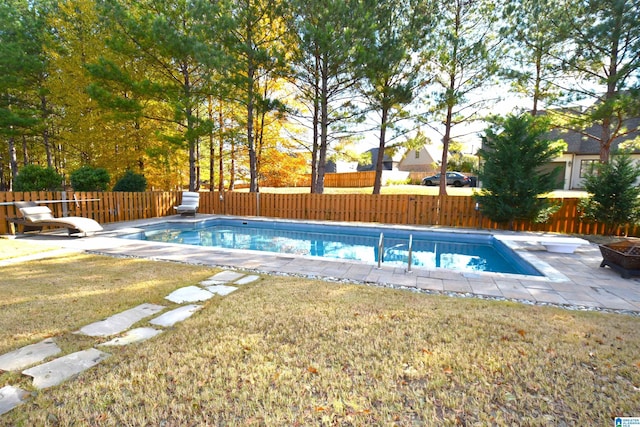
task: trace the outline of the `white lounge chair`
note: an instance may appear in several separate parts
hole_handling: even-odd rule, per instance
[[[186,191],[182,193],[182,201],[180,205],[173,207],[176,209],[177,213],[183,216],[196,216],[197,211],[199,207],[199,192],[192,192]]]
[[[14,204],[19,210],[22,215],[22,218],[13,218],[10,221],[23,226],[23,232],[34,231],[41,231],[43,227],[48,227],[67,228],[69,235],[87,236],[103,229],[101,225],[93,219],[89,218],[73,216],[67,217],[54,217],[50,209],[45,206],[40,206],[33,202],[15,202]]]

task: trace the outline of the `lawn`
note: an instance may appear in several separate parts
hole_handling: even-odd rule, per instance
[[[640,318],[624,315],[572,311],[512,303],[428,295],[413,292],[279,276],[267,276],[225,297],[215,297],[192,317],[147,342],[108,350],[113,355],[100,365],[59,386],[35,393],[29,402],[0,417],[0,425],[192,426],[211,425],[400,425],[612,425],[615,415],[637,416],[640,412]],[[0,348],[2,352],[53,335],[67,352],[97,344],[96,340],[72,334],[78,327],[143,302],[166,303],[161,297],[177,287],[193,284],[215,273],[216,269],[150,261],[79,255],[3,267]],[[29,388],[29,381],[17,374],[0,374],[0,387],[9,384]]]
[[[4,260],[48,251],[58,249],[54,247],[48,246],[10,239],[4,239],[0,238],[0,260]]]
[[[429,195],[437,196],[439,193],[439,187],[432,186],[412,185],[390,185],[381,187],[381,194],[406,194]],[[373,187],[340,188],[332,187],[326,187],[323,194],[372,194]],[[309,187],[261,187],[260,192],[265,193],[288,194],[309,193]],[[447,194],[451,196],[470,196],[481,190],[477,188],[463,187],[457,188],[450,185],[447,189]],[[567,198],[586,197],[587,193],[583,191],[556,190],[550,194],[551,197],[560,198]],[[241,192],[249,192],[248,188],[235,190]]]

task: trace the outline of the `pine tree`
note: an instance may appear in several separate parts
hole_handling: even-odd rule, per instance
[[[628,153],[620,153],[613,155],[610,163],[601,163],[585,177],[584,184],[585,189],[589,194],[588,198],[581,200],[579,207],[582,219],[605,224],[605,233],[612,236],[620,226],[626,224],[634,224],[640,221],[640,188],[636,183],[640,175],[640,167],[634,165]]]
[[[485,130],[483,138],[483,148],[478,152],[484,161],[480,175],[484,187],[477,197],[482,213],[495,222],[508,224],[511,229],[515,220],[525,220],[539,222],[544,222],[557,208],[542,196],[553,190],[558,170],[546,173],[540,171],[540,167],[546,164],[562,153],[563,146],[553,144],[543,137],[548,130],[548,122],[543,118],[536,118],[527,113],[519,116],[510,115],[503,119],[497,118],[494,124]]]
[[[296,0],[293,4],[293,16],[290,24],[298,39],[298,49],[293,60],[298,85],[303,99],[308,102],[311,113],[312,128],[311,193],[324,193],[324,179],[331,142],[344,137],[343,127],[347,116],[352,115],[353,89],[358,80],[358,76],[355,72],[355,50],[362,39],[360,21],[366,13],[358,2],[353,0],[328,0],[320,2],[309,2],[305,0]]]
[[[428,29],[432,14],[430,2],[426,1],[414,5],[411,1],[373,0],[365,8],[372,11],[364,16],[362,24],[365,29],[361,45],[357,51],[358,64],[364,77],[360,90],[370,109],[380,116],[377,158],[373,160],[376,173],[374,183],[373,194],[381,194],[383,159],[387,151],[397,150],[401,144],[392,144],[387,148],[387,143],[394,139],[394,135],[390,135],[391,131],[398,128],[398,123],[407,118],[408,112],[404,109],[414,98],[419,82],[420,65],[416,54],[422,42],[423,32]]]
[[[442,159],[440,163],[442,176],[446,174],[450,141],[456,138],[457,127],[462,124],[467,124],[480,118],[481,111],[491,102],[497,100],[497,96],[489,93],[486,88],[498,71],[498,64],[502,51],[502,42],[495,30],[498,14],[496,10],[500,5],[496,2],[484,0],[453,0],[441,4],[436,16],[437,24],[433,33],[426,39],[423,54],[426,63],[425,69],[434,76],[434,90],[429,95],[433,102],[432,113],[441,124],[443,129],[442,141],[443,147]],[[446,180],[440,180],[440,195],[446,195]],[[482,96],[476,96],[477,92],[482,90]]]

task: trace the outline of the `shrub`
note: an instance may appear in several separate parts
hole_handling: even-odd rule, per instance
[[[479,177],[483,180],[483,188],[476,198],[480,203],[482,213],[495,222],[508,224],[511,229],[515,220],[525,220],[537,222],[545,222],[559,207],[550,203],[543,195],[553,190],[558,169],[548,173],[540,172],[540,168],[562,153],[562,147],[542,138],[548,131],[548,121],[528,114],[518,116],[510,115],[503,119],[499,118],[485,132],[480,156],[485,160]]]
[[[146,190],[147,183],[146,179],[143,175],[134,173],[130,170],[126,172],[124,176],[120,178],[113,188],[113,191],[124,192],[142,192]]]
[[[26,165],[20,169],[14,180],[13,191],[51,191],[60,190],[62,186],[63,177],[50,167],[45,167],[37,165]]]
[[[411,184],[411,179],[408,177],[404,179],[389,179],[386,181],[386,185],[388,186],[399,185],[406,185]]]
[[[88,166],[84,166],[73,172],[70,176],[71,185],[75,191],[105,191],[107,188],[111,178],[106,169],[102,168],[95,168]]]
[[[635,184],[640,176],[640,168],[634,165],[628,153],[618,153],[612,156],[610,163],[600,164],[592,171],[585,176],[585,190],[590,194],[589,198],[581,200],[579,207],[581,218],[587,221],[598,222],[605,224],[605,234],[613,235],[620,225],[637,223],[640,219],[640,188]]]

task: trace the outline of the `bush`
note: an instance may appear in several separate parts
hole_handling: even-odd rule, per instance
[[[123,177],[118,180],[113,189],[113,191],[122,192],[144,192],[146,189],[147,183],[146,179],[143,175],[135,173],[131,171],[127,171]]]
[[[20,169],[16,177],[15,177],[13,189],[15,191],[53,191],[60,190],[62,187],[63,177],[50,167],[45,167],[37,165],[26,165]]]
[[[411,180],[408,176],[408,178],[402,179],[389,179],[386,181],[386,185],[388,186],[399,185],[406,185],[411,184]]]
[[[590,194],[589,198],[581,200],[579,207],[581,218],[587,221],[598,222],[605,224],[605,234],[613,235],[620,225],[633,224],[640,222],[640,188],[635,184],[640,176],[640,168],[634,165],[628,153],[619,153],[612,156],[610,163],[596,165],[595,169],[585,176],[585,190]]]
[[[107,188],[111,178],[106,169],[102,168],[95,168],[88,166],[84,166],[73,172],[70,176],[71,185],[75,191],[105,191]]]
[[[559,207],[552,204],[543,196],[554,189],[558,168],[550,173],[540,173],[540,168],[562,153],[562,146],[554,145],[543,137],[548,131],[548,122],[543,119],[534,117],[529,114],[518,116],[510,115],[503,119],[499,119],[485,131],[483,138],[483,147],[479,152],[484,161],[480,177],[483,182],[483,188],[476,198],[480,203],[482,213],[495,222],[508,224],[511,229],[515,220],[524,220],[538,222],[545,222]]]

